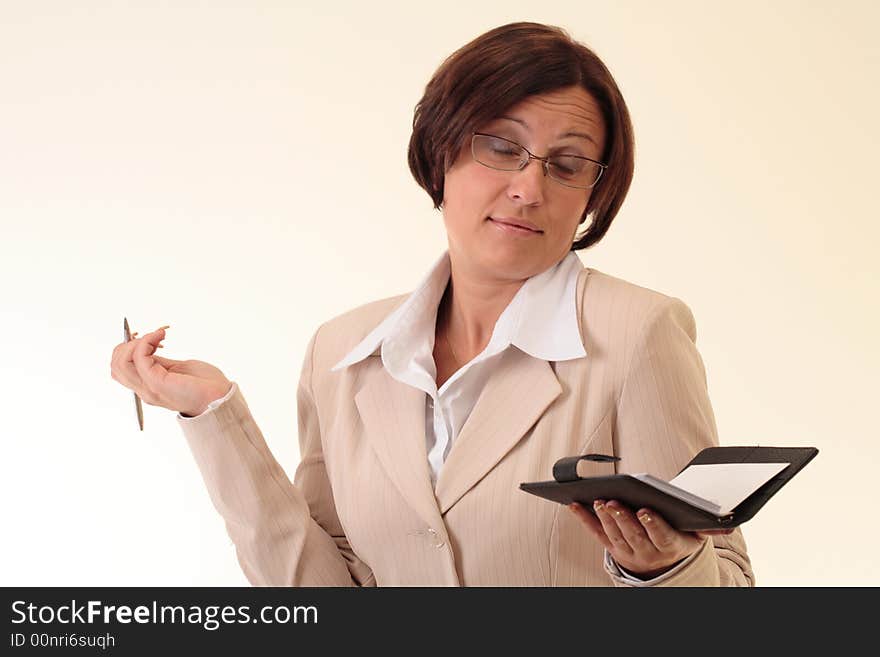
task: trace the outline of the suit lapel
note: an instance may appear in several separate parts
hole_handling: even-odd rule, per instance
[[[365,383],[355,396],[355,402],[364,425],[364,433],[389,477],[398,489],[401,495],[429,526],[436,527],[441,521],[431,484],[425,441],[425,392],[396,380],[386,372],[379,359],[370,357],[366,364],[368,368],[364,375]]]
[[[502,355],[497,371],[491,376],[455,442],[440,472],[435,489],[432,490],[425,441],[425,393],[388,375],[379,358],[371,357],[365,365],[364,384],[354,398],[365,428],[365,435],[385,470],[403,497],[429,526],[437,526],[444,514],[515,446],[561,393],[562,387],[548,362],[533,358],[511,345]],[[577,306],[579,323],[583,315],[582,304],[589,268],[580,272],[577,287]]]
[[[452,447],[438,477],[435,494],[440,507],[440,512],[444,514],[515,446],[563,390],[549,363],[534,358],[512,346],[503,352],[497,371],[491,376]]]

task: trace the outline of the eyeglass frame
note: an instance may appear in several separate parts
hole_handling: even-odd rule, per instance
[[[494,170],[503,171],[521,171],[526,168],[532,159],[542,162],[545,175],[557,183],[564,186],[575,189],[591,189],[595,187],[601,179],[605,171],[609,166],[591,158],[583,156],[568,154],[565,156],[589,161],[600,167],[599,174],[596,179],[591,185],[586,187],[573,185],[561,181],[550,173],[549,162],[551,156],[543,157],[535,155],[522,145],[512,140],[492,134],[479,132],[473,132],[471,136],[471,154],[475,161],[483,166]],[[514,169],[502,169],[487,164],[479,160],[474,151],[474,136],[488,137],[501,140],[517,146],[529,156],[520,162],[520,166]]]

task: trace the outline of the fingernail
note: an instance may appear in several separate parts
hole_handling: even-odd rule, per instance
[[[158,330],[157,328],[157,332],[162,330],[170,328],[170,325],[165,325],[167,326],[160,327]]]
[[[638,515],[638,519],[644,524],[646,524],[652,522],[652,520],[651,516],[647,513],[643,513]]]
[[[599,500],[595,500],[593,506],[594,506],[594,510],[599,511],[603,510],[605,505]]]

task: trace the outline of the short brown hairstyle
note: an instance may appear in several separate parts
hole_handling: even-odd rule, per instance
[[[592,215],[592,220],[587,229],[575,239],[571,250],[588,248],[604,236],[623,201],[631,183],[634,167],[634,149],[633,130],[627,106],[610,72],[594,52],[572,38],[562,28],[529,22],[517,22],[496,28],[478,37],[455,52],[444,61],[428,83],[423,96],[416,106],[408,154],[409,167],[418,184],[431,196],[436,209],[440,209],[444,194],[444,176],[475,130],[482,124],[497,117],[527,97],[577,85],[592,95],[601,110],[607,131],[602,161],[608,168],[595,187],[581,221]]]

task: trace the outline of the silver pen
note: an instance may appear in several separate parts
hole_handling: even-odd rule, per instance
[[[143,431],[143,416],[142,403],[137,393],[133,393],[135,402],[138,424],[141,431]],[[125,342],[131,341],[131,334],[127,320],[124,316],[124,338]]]

